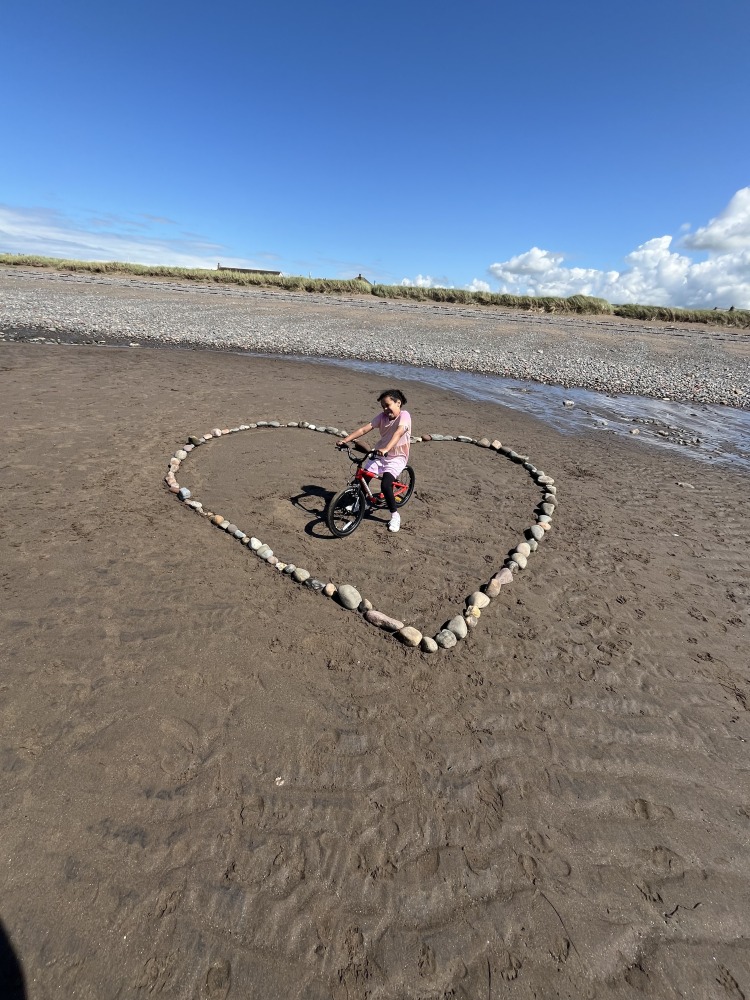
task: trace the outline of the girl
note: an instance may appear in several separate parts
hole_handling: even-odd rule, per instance
[[[381,411],[373,420],[337,442],[335,447],[341,447],[356,440],[374,429],[378,429],[381,435],[375,449],[376,457],[365,461],[363,469],[381,478],[382,490],[391,516],[388,527],[390,532],[397,532],[400,527],[400,515],[396,507],[393,489],[394,480],[402,472],[408,461],[411,431],[411,416],[403,407],[407,401],[405,395],[399,389],[388,389],[377,398],[381,405]],[[355,444],[355,449],[365,452],[369,451],[364,446]]]

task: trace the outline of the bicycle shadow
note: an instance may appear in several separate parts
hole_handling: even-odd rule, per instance
[[[305,533],[312,537],[322,540],[334,540],[334,536],[330,533],[325,522],[325,511],[328,503],[336,493],[332,490],[315,484],[305,484],[300,487],[300,492],[289,499],[292,504],[306,513],[312,515],[312,519],[304,527]]]

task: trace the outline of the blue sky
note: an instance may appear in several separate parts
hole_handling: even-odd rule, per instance
[[[376,6],[334,3],[234,4],[134,0],[128,5],[72,0],[66,5],[30,1],[6,6],[3,17],[4,96],[0,116],[5,152],[0,159],[0,251],[215,267],[218,261],[326,277],[365,275],[373,280],[560,294],[583,291],[621,301],[750,307],[750,74],[747,69],[750,7],[745,0],[634,0],[615,9],[595,2],[519,4],[472,2],[457,5],[385,0]]]

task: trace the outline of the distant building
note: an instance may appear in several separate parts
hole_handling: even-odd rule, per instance
[[[373,283],[366,278],[365,278],[361,273],[357,275],[355,280],[361,281],[367,283],[368,285],[372,285]]]
[[[247,273],[265,275],[281,276],[282,272],[263,269],[256,269],[228,266],[224,266],[219,263],[217,265],[217,270],[222,271],[233,271],[243,273]]]

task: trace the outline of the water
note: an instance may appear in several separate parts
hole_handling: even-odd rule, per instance
[[[491,402],[529,414],[565,434],[588,432],[631,436],[632,429],[640,430],[638,441],[650,446],[674,451],[700,462],[728,464],[738,470],[750,472],[750,411],[715,405],[683,403],[638,396],[612,396],[589,390],[564,388],[533,382],[472,373],[448,372],[432,368],[374,362],[278,355],[280,360],[294,360],[339,367],[372,374],[397,384],[412,381],[450,391],[473,401]],[[679,440],[693,442],[697,437],[701,443],[679,444]],[[565,406],[565,401],[573,402],[575,406]]]

